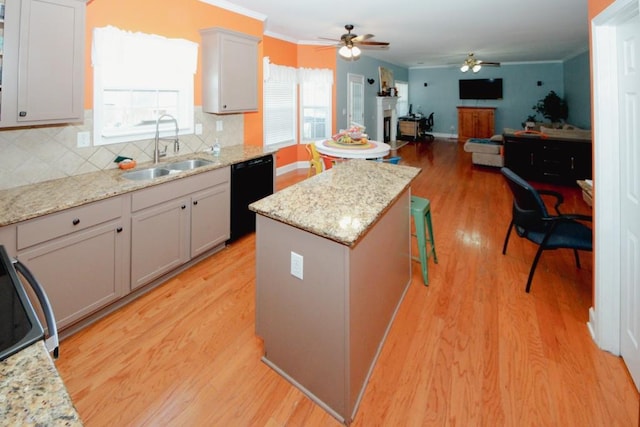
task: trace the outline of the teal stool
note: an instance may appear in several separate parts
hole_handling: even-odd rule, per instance
[[[420,258],[412,257],[415,261],[420,261],[422,269],[423,282],[426,286],[428,283],[427,263],[428,261],[427,242],[429,242],[431,246],[429,253],[432,253],[435,263],[437,263],[437,258],[435,246],[435,242],[432,225],[430,209],[430,200],[415,196],[411,196],[411,212],[415,226],[415,234],[411,235],[417,237]],[[428,227],[428,236],[426,232]]]

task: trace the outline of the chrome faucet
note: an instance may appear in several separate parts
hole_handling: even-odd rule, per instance
[[[154,155],[154,164],[157,164],[159,162],[159,158],[166,156],[166,150],[167,146],[165,144],[164,150],[160,153],[159,143],[161,139],[167,139],[174,142],[174,153],[179,152],[179,140],[178,135],[179,129],[177,120],[172,116],[168,114],[164,114],[159,116],[156,122],[155,136]],[[163,118],[167,118],[174,123],[175,127],[175,134],[173,139],[169,138],[161,138],[159,132],[159,126]]]

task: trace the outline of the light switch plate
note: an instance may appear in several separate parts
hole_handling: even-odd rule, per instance
[[[303,256],[294,252],[291,252],[291,273],[293,276],[303,280]]]
[[[223,121],[221,120],[217,120],[216,123],[216,131],[223,131]]]
[[[195,126],[195,135],[202,135],[203,131],[203,125],[200,123],[196,123]]]

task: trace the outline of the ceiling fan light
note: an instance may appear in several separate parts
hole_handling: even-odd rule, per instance
[[[465,65],[464,63],[462,67],[461,65],[460,71],[463,72],[467,72],[469,69],[469,65],[465,63]]]
[[[360,49],[356,46],[351,47],[352,55],[354,58],[359,57],[361,53],[361,49]]]
[[[340,56],[344,57],[342,58],[351,59],[353,55],[353,54],[352,50],[347,46],[342,46],[339,50],[338,52]]]
[[[480,64],[476,64],[472,67],[472,71],[475,73],[479,72],[481,68],[481,65]]]

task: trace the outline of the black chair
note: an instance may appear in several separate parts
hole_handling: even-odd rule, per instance
[[[422,137],[427,138],[431,139],[429,140],[434,140],[434,136],[428,132],[432,132],[434,124],[434,113],[432,112],[424,121],[422,125],[421,133]]]
[[[581,268],[577,250],[592,251],[592,229],[579,221],[592,221],[592,216],[576,214],[561,214],[559,208],[563,201],[563,196],[559,193],[549,190],[537,190],[508,168],[502,168],[501,171],[507,182],[513,194],[512,218],[505,239],[502,253],[505,254],[511,232],[514,226],[519,237],[525,238],[538,245],[537,251],[531,268],[526,286],[526,293],[530,291],[532,279],[539,259],[543,251],[564,248],[573,249],[577,267]],[[553,196],[556,200],[554,208],[558,215],[549,215],[541,195]]]

